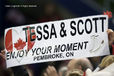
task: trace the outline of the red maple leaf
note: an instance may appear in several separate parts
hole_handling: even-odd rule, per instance
[[[112,18],[112,12],[111,11],[108,11],[104,12],[104,15],[108,15],[108,18]]]
[[[16,42],[18,43],[14,43],[14,47],[18,50],[19,50],[23,49],[26,45],[26,42],[22,41],[22,39],[20,37],[18,41]]]

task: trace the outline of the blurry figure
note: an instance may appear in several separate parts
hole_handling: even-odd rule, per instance
[[[58,69],[58,72],[59,76],[66,76],[67,70],[68,70],[67,65],[69,62],[69,60],[65,60],[63,61],[62,61]]]
[[[6,64],[5,55],[5,50],[1,50],[0,55],[0,68],[5,69],[6,68]]]
[[[60,68],[59,71],[59,76],[66,76],[67,68],[68,67],[64,66]]]
[[[42,74],[45,76],[58,76],[58,74],[54,66],[48,66],[48,67],[44,73]]]
[[[92,70],[93,70],[93,67],[89,60],[86,58],[81,58],[79,59],[73,59],[69,62],[67,68],[68,66],[68,71],[70,71],[74,69],[79,69],[83,71],[83,72],[87,71],[85,70],[89,68]]]
[[[5,50],[1,50],[0,55],[0,76],[14,76],[12,70],[10,69],[6,69],[6,65],[5,54]]]
[[[69,71],[66,76],[83,76],[84,72],[82,70],[78,69],[74,69],[70,71]]]
[[[104,57],[102,61],[98,67],[97,67],[95,71],[98,71],[103,69],[110,65],[110,64],[114,63],[114,55],[111,55]]]
[[[100,64],[101,60],[101,57],[99,56],[97,57],[90,57],[89,59],[93,66],[93,69],[97,69],[95,68]]]
[[[48,1],[50,2],[43,2],[42,7],[43,11],[42,9],[42,14],[43,14],[41,18],[37,20],[40,22],[46,22],[51,21],[60,20],[61,18],[60,14],[58,13],[58,9],[55,3]]]
[[[21,25],[25,23],[25,16],[19,11],[15,9],[11,9],[7,12],[6,17],[6,18],[10,24],[17,25]]]
[[[86,70],[86,76],[114,76],[114,63],[112,63],[112,64],[108,66],[104,69],[100,71],[96,72],[93,72],[89,69]]]
[[[87,69],[86,74],[86,76],[113,76],[108,72],[101,72],[103,71],[99,72],[93,72],[89,69]]]
[[[98,66],[102,69],[103,69],[113,63],[114,63],[114,55],[110,55],[105,57],[104,57],[100,65]]]
[[[11,70],[12,69],[0,69],[0,76],[14,76]]]
[[[45,5],[44,10],[44,11],[47,16],[50,16],[54,14],[56,9],[54,8],[56,8],[54,4],[53,3],[49,3]]]
[[[34,76],[33,73],[32,69],[28,66],[26,65],[25,67],[29,75],[30,76]]]
[[[25,66],[16,66],[16,67],[12,67],[11,69],[12,69],[13,72],[14,74],[14,76],[34,76],[29,73],[28,70],[27,70],[28,68],[25,67]],[[30,74],[30,75],[29,75]]]
[[[6,60],[5,55],[5,50],[2,50],[0,54],[0,56],[3,61],[2,64],[3,62],[2,66],[4,65],[4,67],[2,67],[1,68],[0,72],[4,72],[2,73],[0,73],[1,75],[0,76],[8,76],[12,76],[13,75],[14,76],[33,76],[33,73],[31,69],[27,66],[23,67],[25,66],[19,66],[8,69],[10,70],[9,72],[6,68],[6,64],[5,66],[6,62],[5,58]],[[10,71],[11,73],[12,75],[11,75],[10,75]],[[11,71],[12,68],[12,73]]]

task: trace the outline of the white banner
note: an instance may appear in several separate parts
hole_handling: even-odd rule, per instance
[[[91,16],[64,20],[48,22],[35,24],[27,25],[16,27],[9,28],[5,30],[5,43],[6,57],[7,67],[11,67],[16,66],[27,64],[38,63],[51,61],[66,60],[76,58],[89,57],[106,55],[109,54],[108,39],[107,35],[108,21],[108,17],[105,15],[98,15],[96,16]]]

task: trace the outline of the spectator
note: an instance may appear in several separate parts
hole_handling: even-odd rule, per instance
[[[68,66],[68,71],[70,71],[74,69],[79,69],[83,71],[83,72],[87,71],[85,70],[89,68],[92,70],[93,70],[93,67],[89,60],[86,58],[81,58],[79,59],[73,59],[69,62],[67,68]]]
[[[110,55],[105,57],[102,59],[101,65],[100,63],[99,67],[102,69],[103,69],[110,65],[110,64],[114,63],[114,55]]]
[[[83,76],[84,72],[82,70],[76,69],[72,69],[74,70],[69,71],[67,75],[65,76]]]

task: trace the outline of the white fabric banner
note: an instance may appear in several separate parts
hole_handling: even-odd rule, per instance
[[[47,22],[43,23],[33,24],[16,27],[12,27],[5,30],[5,43],[6,57],[7,67],[11,67],[16,66],[28,64],[46,62],[51,61],[66,60],[75,58],[90,57],[97,56],[108,55],[109,54],[108,39],[107,35],[108,21],[108,16],[104,15],[95,15],[97,16],[92,16],[76,18],[63,20]]]

